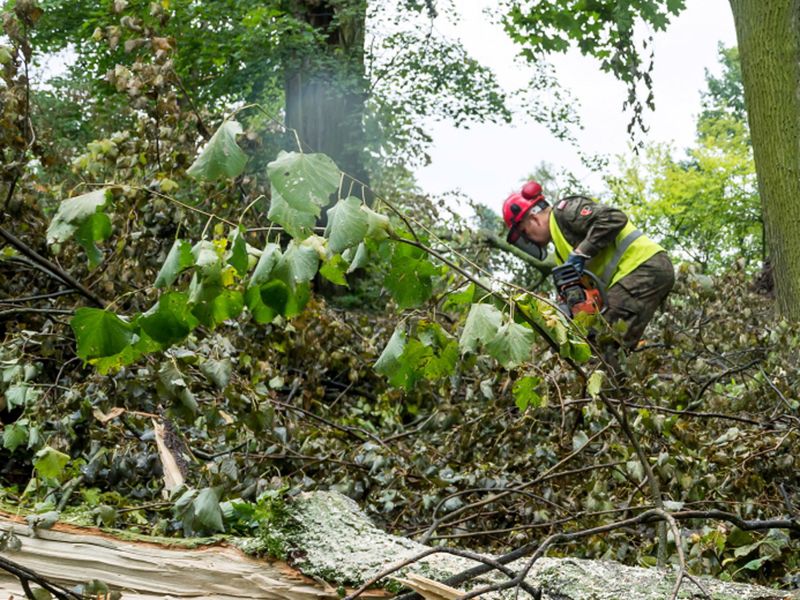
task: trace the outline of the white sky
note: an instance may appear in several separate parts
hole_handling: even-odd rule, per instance
[[[433,139],[430,165],[415,172],[423,192],[435,194],[459,190],[499,212],[504,199],[541,162],[567,168],[580,177],[593,189],[600,189],[600,179],[583,168],[575,148],[553,137],[539,124],[475,125],[468,129],[458,129],[447,123],[437,122],[428,127]],[[686,9],[665,31],[655,35],[655,65],[653,75],[656,111],[647,115],[646,122],[650,128],[647,141],[674,142],[679,149],[690,145],[694,138],[696,117],[700,111],[700,92],[705,86],[705,68],[719,73],[717,46],[720,41],[726,46],[736,45],[736,37],[728,0],[688,0]],[[585,152],[617,155],[627,151],[629,141],[627,130],[630,115],[621,111],[626,89],[623,84],[601,72],[596,61],[583,57],[576,52],[551,58],[560,81],[580,102],[579,111],[584,127],[577,135],[579,145]],[[438,25],[441,31],[459,37],[469,52],[482,63],[494,70],[501,84],[510,92],[531,77],[514,59],[517,49],[498,25],[490,24],[482,11],[492,0],[454,0],[463,18],[456,26]]]

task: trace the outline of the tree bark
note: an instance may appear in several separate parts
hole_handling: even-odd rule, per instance
[[[739,46],[746,103],[770,257],[774,269],[778,306],[781,315],[800,321],[800,237],[800,0],[730,0]]]
[[[295,7],[298,17],[312,26],[317,33],[325,38],[325,47],[315,46],[311,52],[297,53],[286,62],[285,80],[286,112],[286,125],[296,131],[305,152],[321,152],[330,156],[344,173],[359,181],[346,181],[343,192],[367,199],[364,185],[369,183],[364,161],[365,141],[363,122],[367,86],[364,61],[364,40],[366,17],[366,0],[296,0]],[[295,143],[292,135],[289,143]]]

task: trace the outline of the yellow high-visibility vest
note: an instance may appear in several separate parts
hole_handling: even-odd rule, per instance
[[[629,221],[616,237],[614,243],[603,249],[594,257],[586,262],[586,269],[595,274],[608,289],[625,276],[654,255],[665,250],[660,245],[650,239],[634,226]],[[573,248],[566,239],[559,227],[555,217],[555,212],[551,211],[549,222],[549,228],[556,252],[556,264],[563,264]]]

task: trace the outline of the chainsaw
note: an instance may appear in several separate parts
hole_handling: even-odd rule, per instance
[[[558,308],[568,317],[572,319],[581,313],[592,314],[602,313],[606,310],[608,303],[605,287],[596,275],[589,271],[579,273],[572,264],[567,263],[553,269],[552,274],[554,283],[558,297]]]

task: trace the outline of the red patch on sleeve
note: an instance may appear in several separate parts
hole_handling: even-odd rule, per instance
[[[587,216],[592,214],[592,208],[587,206],[581,209],[580,214],[582,216]]]
[[[566,206],[567,202],[566,200],[561,200],[557,206],[557,209],[561,210],[562,209]]]

